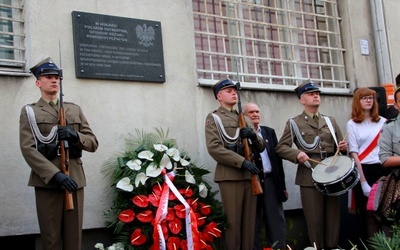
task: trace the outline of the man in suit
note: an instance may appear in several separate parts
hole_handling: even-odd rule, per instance
[[[329,117],[319,113],[318,110],[320,103],[320,90],[314,83],[307,81],[296,87],[295,92],[300,102],[304,107],[304,111],[297,116],[288,120],[285,127],[283,134],[278,143],[276,151],[279,156],[294,163],[298,164],[295,183],[300,186],[300,195],[311,245],[316,245],[317,249],[334,249],[338,248],[340,224],[340,196],[329,196],[317,190],[313,183],[311,168],[315,167],[317,162],[334,155],[338,148],[342,154],[347,154],[348,143],[343,138],[341,131],[334,118],[330,116]],[[293,142],[297,148],[292,147]]]
[[[60,87],[60,79],[62,72],[50,58],[46,58],[30,69],[36,78],[36,86],[40,89],[41,97],[38,102],[27,105],[21,108],[19,133],[20,147],[23,156],[32,171],[27,185],[34,187],[37,213],[43,250],[81,250],[84,193],[83,188],[87,184],[81,159],[82,151],[95,152],[98,146],[98,142],[90,127],[88,122],[80,107],[75,104],[65,102],[63,106],[68,126],[58,126],[60,101],[57,97]],[[69,159],[68,163],[69,175],[61,172],[61,158],[59,152],[60,141],[66,142],[69,152]],[[72,195],[73,209],[66,211],[64,199],[67,191]]]
[[[214,96],[219,101],[220,105],[218,109],[207,115],[205,127],[205,137],[208,152],[217,163],[214,177],[214,181],[218,184],[224,211],[227,216],[228,226],[224,233],[225,243],[228,250],[253,250],[256,204],[256,196],[252,195],[251,175],[260,173],[258,167],[243,156],[243,148],[241,143],[243,139],[249,139],[258,151],[263,151],[265,148],[265,143],[263,139],[257,135],[252,122],[248,117],[244,116],[248,126],[239,130],[239,115],[233,107],[237,104],[238,98],[236,85],[230,79],[225,79],[216,83],[213,87]]]
[[[270,127],[260,125],[260,108],[254,103],[247,103],[244,107],[244,114],[250,117],[259,136],[260,136],[266,141],[266,148],[262,153],[255,152],[255,162],[260,171],[259,176],[262,184],[263,192],[257,196],[257,206],[255,230],[254,250],[261,250],[265,247],[269,247],[275,249],[286,249],[285,237],[286,233],[286,223],[284,213],[283,204],[288,198],[285,181],[282,158],[277,155],[275,149],[278,142],[276,134],[274,129]],[[265,226],[267,246],[262,246],[261,228],[264,222]]]

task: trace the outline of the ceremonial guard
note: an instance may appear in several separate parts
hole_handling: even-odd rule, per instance
[[[86,180],[82,160],[81,161],[82,151],[95,152],[98,146],[98,142],[90,127],[88,122],[80,107],[73,103],[61,103],[57,95],[60,90],[62,72],[51,59],[47,58],[30,69],[32,73],[36,78],[35,84],[40,89],[41,97],[37,102],[25,106],[21,109],[19,133],[20,147],[23,156],[31,170],[28,185],[34,187],[37,214],[43,250],[81,250],[84,193],[83,189],[86,185]],[[65,153],[60,151],[60,141],[66,142],[68,150],[67,161],[62,163],[60,154]],[[59,126],[59,113],[62,104],[68,126]],[[73,210],[65,209],[65,195],[72,194]],[[62,164],[66,164],[68,168],[68,174],[62,171]]]
[[[205,129],[205,137],[208,152],[217,163],[214,177],[214,181],[218,183],[224,211],[227,216],[228,222],[228,227],[224,233],[226,248],[229,250],[253,250],[256,207],[256,196],[252,194],[251,175],[260,173],[258,167],[243,156],[243,144],[240,143],[244,139],[249,139],[255,149],[261,152],[265,149],[265,142],[255,131],[252,121],[246,116],[247,127],[239,129],[239,114],[234,108],[238,101],[237,89],[235,84],[230,79],[225,79],[216,83],[213,87],[214,96],[219,101],[220,105],[218,109],[207,115]]]
[[[300,186],[301,201],[308,229],[308,234],[312,245],[316,245],[318,249],[336,249],[338,246],[340,223],[340,196],[329,196],[317,190],[313,183],[312,170],[321,160],[334,155],[337,149],[347,155],[347,142],[343,140],[342,134],[338,125],[333,117],[321,114],[318,110],[320,103],[320,90],[313,82],[306,81],[296,88],[295,92],[300,102],[304,107],[304,111],[299,115],[288,120],[283,133],[276,148],[277,154],[284,159],[288,160],[298,165],[295,180],[295,184]],[[297,148],[291,146],[295,144]]]

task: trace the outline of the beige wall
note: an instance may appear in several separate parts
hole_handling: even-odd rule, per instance
[[[400,72],[400,40],[399,21],[400,5],[399,1],[395,0],[383,0],[383,4],[385,16],[388,44],[390,52],[390,56],[391,68],[393,76],[393,83],[395,83],[395,78]]]
[[[169,135],[177,140],[178,147],[187,151],[197,164],[207,166],[213,171],[215,163],[207,153],[204,138],[204,124],[207,113],[215,109],[218,105],[209,88],[197,86],[191,1],[177,0],[160,1],[156,0],[139,1],[125,0],[118,0],[118,5],[113,1],[88,0],[84,1],[74,0],[65,1],[37,0],[28,0],[26,4],[26,39],[28,68],[35,63],[48,56],[52,57],[57,64],[59,57],[58,45],[61,41],[62,54],[64,100],[75,102],[82,107],[101,145],[96,153],[84,153],[83,159],[88,181],[85,198],[84,228],[96,228],[104,226],[103,212],[108,208],[111,201],[105,192],[106,182],[100,166],[111,156],[124,150],[124,138],[136,129],[152,132],[154,127],[169,130]],[[125,82],[107,80],[75,79],[71,11],[79,11],[116,16],[157,21],[161,22],[162,30],[166,83]],[[2,168],[0,196],[1,200],[0,213],[1,219],[0,236],[38,233],[38,229],[33,192],[33,188],[26,186],[30,170],[21,155],[18,143],[18,124],[20,109],[25,104],[35,102],[39,99],[39,91],[34,84],[34,77],[10,77],[0,76],[0,82],[2,89],[0,93],[0,109],[2,136],[0,142],[0,157],[2,161]],[[346,49],[346,70],[352,89],[363,85],[376,86],[377,77],[373,47],[373,36],[369,22],[368,1],[350,1],[340,0],[340,10],[343,16],[342,24],[343,43]],[[275,128],[279,138],[287,120],[303,110],[293,93],[261,91],[242,91],[242,104],[250,101],[258,103],[262,110],[263,123]],[[351,96],[334,96],[322,95],[323,102],[320,112],[334,116],[344,132],[350,109]],[[290,198],[285,204],[286,209],[301,208],[298,189],[294,184],[295,165],[285,161],[285,169]],[[371,56],[360,56],[359,38],[369,39],[371,50]],[[393,1],[387,1],[392,8],[400,6]],[[396,17],[393,11],[391,15],[393,19],[391,23],[396,24]]]

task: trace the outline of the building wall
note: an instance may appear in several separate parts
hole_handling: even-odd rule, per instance
[[[83,159],[88,185],[85,190],[85,202],[84,229],[100,228],[104,226],[103,212],[110,207],[111,197],[106,193],[107,181],[101,170],[102,164],[115,154],[124,150],[125,138],[130,134],[135,134],[135,129],[151,132],[156,128],[168,130],[171,138],[175,138],[180,149],[184,149],[198,165],[206,166],[213,172],[215,168],[215,162],[207,153],[204,137],[204,126],[206,114],[218,107],[210,88],[197,86],[191,1],[177,0],[160,1],[156,0],[139,1],[125,0],[112,1],[90,0],[83,1],[75,0],[64,1],[38,0],[25,1],[26,59],[29,67],[49,56],[59,63],[59,42],[62,57],[64,101],[75,102],[82,107],[94,132],[98,136],[99,144],[98,152],[92,153],[84,152]],[[108,80],[80,79],[75,78],[71,11],[80,11],[114,16],[161,21],[164,55],[166,83],[133,82]],[[3,130],[0,142],[1,176],[0,236],[35,234],[39,232],[37,223],[33,188],[27,186],[30,170],[20,152],[18,140],[19,112],[25,104],[35,102],[41,97],[32,77],[14,77],[0,76],[0,84],[2,88],[0,95],[0,126]],[[375,60],[368,1],[364,0],[357,1],[357,5],[351,1],[339,0],[342,19],[343,44],[346,49],[346,69],[351,85],[351,89],[362,86],[379,86]],[[275,128],[278,136],[282,134],[287,119],[296,115],[303,110],[294,93],[265,91],[244,91],[242,93],[242,104],[250,101],[258,103],[262,110],[262,122]],[[344,133],[350,110],[351,95],[335,96],[322,94],[321,113],[334,116]],[[290,200],[285,203],[285,209],[289,210],[301,208],[298,187],[294,185],[295,165],[285,161],[285,169]],[[370,56],[361,56],[359,38],[368,39],[371,52]],[[393,1],[387,1],[387,8],[399,8],[400,3]],[[389,23],[396,25],[395,11],[391,11]],[[396,51],[394,41],[391,48]],[[208,178],[212,182],[213,176]]]

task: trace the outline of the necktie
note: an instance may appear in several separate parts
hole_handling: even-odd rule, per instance
[[[314,115],[313,118],[313,119],[318,126],[318,115]]]
[[[54,108],[57,113],[58,113],[58,109],[57,105],[54,105],[56,104],[52,101],[49,102],[50,106],[52,106]]]

